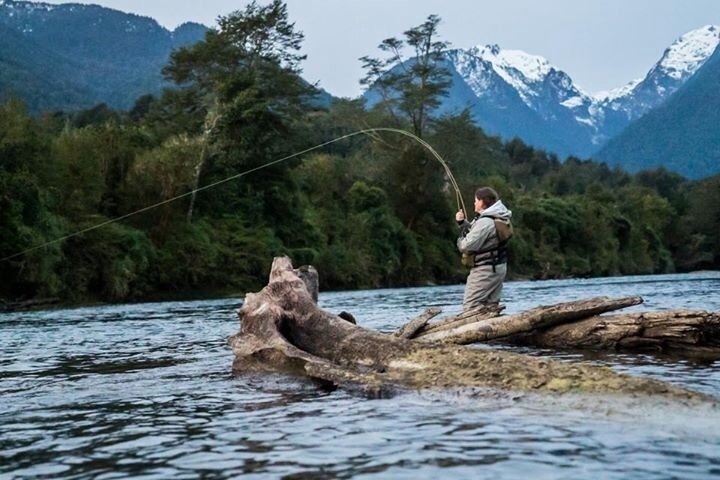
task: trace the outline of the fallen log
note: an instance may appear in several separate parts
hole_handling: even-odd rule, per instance
[[[256,371],[291,372],[339,384],[358,384],[372,391],[381,391],[384,387],[403,386],[413,388],[478,387],[518,391],[621,393],[626,394],[658,395],[687,399],[704,399],[704,395],[658,381],[615,373],[609,369],[581,363],[573,364],[500,351],[483,350],[413,341],[369,330],[353,324],[319,308],[302,280],[293,269],[288,257],[278,257],[273,262],[268,285],[258,293],[248,294],[240,311],[241,327],[237,334],[228,339],[236,357],[232,366],[235,372]]]
[[[412,338],[434,317],[440,314],[442,310],[438,308],[429,308],[422,314],[408,322],[395,332],[394,336],[407,339]]]
[[[557,326],[544,330],[507,339],[511,343],[544,347],[572,349],[619,350],[648,351],[658,353],[679,354],[685,356],[707,358],[720,358],[720,313],[715,312],[684,310],[670,310],[638,313],[595,316],[572,323]]]
[[[642,298],[636,296],[617,299],[605,297],[600,297],[548,306],[542,306],[518,314],[512,315],[488,318],[447,330],[443,330],[417,335],[417,340],[457,344],[467,344],[500,339],[549,327],[578,320],[606,312],[620,309],[642,303]]]
[[[505,307],[498,305],[491,305],[487,306],[482,306],[476,309],[469,310],[453,316],[448,317],[433,323],[429,323],[417,331],[413,338],[445,330],[450,330],[468,324],[477,322],[481,320],[498,316]]]

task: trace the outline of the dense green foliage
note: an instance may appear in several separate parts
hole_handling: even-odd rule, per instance
[[[220,20],[220,29],[208,33],[204,42],[175,52],[165,72],[178,86],[158,97],[141,96],[129,112],[115,111],[103,105],[77,113],[31,116],[21,104],[11,101],[0,105],[0,254],[2,258],[249,170],[349,132],[376,125],[415,129],[448,161],[470,206],[476,186],[493,185],[515,214],[515,236],[511,244],[511,275],[526,278],[656,273],[720,267],[720,176],[693,182],[661,169],[632,175],[594,162],[570,158],[564,161],[515,140],[505,143],[477,128],[468,114],[433,119],[423,116],[421,129],[414,121],[434,100],[434,95],[417,96],[410,77],[399,79],[413,99],[412,107],[390,113],[382,104],[368,112],[358,101],[337,101],[327,109],[307,104],[312,92],[298,76],[300,35],[291,27],[284,4],[276,1],[262,7],[255,4]],[[288,253],[296,264],[312,263],[320,270],[323,289],[395,286],[458,282],[465,277],[455,247],[454,196],[439,164],[411,140],[389,133],[348,139],[219,185],[103,227],[0,262],[0,299],[58,296],[69,301],[108,301],[235,293],[264,284],[272,256]],[[433,41],[434,29],[415,28],[405,33],[426,34]]]

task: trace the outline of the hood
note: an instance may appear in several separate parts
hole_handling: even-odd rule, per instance
[[[512,216],[512,212],[505,206],[501,200],[499,200],[493,204],[493,205],[482,211],[481,216],[488,216],[500,218],[506,220],[510,220]]]

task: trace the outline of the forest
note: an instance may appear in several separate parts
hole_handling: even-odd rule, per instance
[[[439,39],[437,15],[380,44],[376,55],[361,58],[366,74],[359,82],[376,92],[380,101],[370,107],[361,99],[322,101],[317,88],[301,79],[303,36],[288,19],[286,6],[279,0],[263,6],[254,3],[221,19],[201,42],[175,50],[162,73],[174,86],[158,96],[141,96],[129,111],[116,111],[102,104],[88,110],[31,115],[19,99],[0,104],[0,258],[0,299],[4,301],[56,296],[66,303],[111,302],[235,295],[263,286],[273,256],[290,255],[295,265],[314,264],[320,273],[322,290],[460,283],[466,275],[456,250],[455,195],[442,168],[428,152],[410,139],[387,132],[356,136],[279,163],[267,164],[348,133],[374,127],[403,128],[428,142],[448,163],[469,206],[477,186],[492,185],[512,212],[515,234],[510,245],[510,279],[537,279],[665,273],[720,268],[720,176],[691,181],[662,168],[632,174],[586,159],[558,157],[514,139],[509,141],[486,135],[465,112],[435,117],[432,112],[449,83],[440,58],[447,45]],[[116,218],[128,217],[41,248],[32,248]],[[188,192],[233,177],[238,177],[194,194]],[[128,215],[153,204],[161,204],[138,214]],[[185,193],[176,202],[160,203]]]

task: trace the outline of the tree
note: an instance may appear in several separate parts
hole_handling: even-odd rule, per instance
[[[390,115],[397,117],[397,110],[410,122],[413,132],[421,138],[425,132],[432,110],[439,106],[441,97],[446,94],[450,84],[449,72],[445,64],[444,53],[450,44],[437,39],[438,29],[441,19],[436,15],[430,15],[425,22],[404,32],[405,40],[390,38],[383,41],[378,48],[388,56],[383,59],[366,56],[360,58],[367,75],[359,82],[381,96],[380,106],[386,109]],[[409,59],[404,58],[402,52],[404,47],[409,47],[414,55]]]
[[[138,156],[131,172],[133,184],[144,185],[155,194],[145,204],[154,203],[158,201],[166,201],[186,191],[192,184],[198,156],[202,157],[200,152],[204,148],[197,139],[192,139],[185,135],[179,135],[166,140],[163,145]],[[162,231],[167,227],[174,205],[167,202],[162,208],[157,227]]]
[[[360,82],[381,97],[378,107],[386,112],[400,126],[408,125],[415,135],[421,137],[427,133],[431,113],[437,107],[450,84],[448,71],[444,63],[444,52],[449,43],[437,39],[440,19],[437,15],[430,15],[425,22],[404,32],[404,39],[391,38],[384,40],[378,48],[386,54],[385,58],[361,57],[366,74]],[[430,232],[437,233],[450,218],[450,210],[445,197],[442,170],[428,154],[416,145],[399,144],[389,141],[384,147],[389,158],[386,168],[387,191],[394,209],[405,226],[422,236]],[[407,47],[414,55],[409,59],[405,59],[402,52]],[[423,208],[418,205],[418,199],[423,199]],[[420,240],[421,244],[429,246],[429,242]]]
[[[472,196],[476,188],[482,184],[492,185],[500,193],[502,198],[506,199],[509,193],[508,189],[502,190],[497,182],[499,176],[507,177],[508,167],[508,162],[503,150],[503,145],[498,137],[489,137],[484,134],[481,128],[476,125],[467,109],[456,115],[445,115],[433,121],[433,131],[428,137],[428,141],[442,156],[449,164],[464,194]],[[467,197],[466,201],[472,204],[472,199]],[[506,179],[499,183],[506,184]],[[489,182],[492,175],[493,183]]]
[[[697,182],[692,185],[690,200],[691,207],[687,218],[687,222],[698,240],[698,250],[699,257],[695,267],[708,268],[717,268],[720,264],[720,174]]]
[[[188,84],[201,89],[209,94],[216,94],[241,73],[252,72],[259,73],[263,68],[278,67],[297,74],[300,70],[300,62],[306,58],[299,53],[304,35],[294,30],[294,24],[288,22],[287,8],[281,0],[273,0],[269,5],[259,6],[256,1],[251,2],[243,11],[237,11],[218,19],[219,30],[209,30],[204,40],[193,45],[182,48],[173,52],[170,62],[163,70],[164,75],[178,84]]]
[[[74,223],[81,223],[89,217],[96,215],[100,209],[101,201],[106,190],[105,173],[101,163],[101,158],[106,152],[97,129],[89,128],[69,129],[60,133],[53,141],[52,150],[54,164],[47,171],[53,176],[48,183],[57,187],[57,206],[64,216]]]
[[[312,90],[299,76],[301,61],[306,57],[299,53],[304,34],[295,31],[294,24],[288,21],[286,4],[279,0],[275,0],[263,7],[253,1],[245,9],[220,18],[218,22],[219,29],[208,31],[203,42],[175,51],[163,73],[182,88],[196,91],[194,96],[201,100],[206,117],[200,135],[202,146],[195,182],[196,187],[201,183],[199,179],[215,180],[261,165],[279,156],[291,146],[291,124],[303,111],[305,101]],[[253,186],[236,186],[233,193],[213,203],[212,211],[243,210],[256,213],[257,220],[267,215],[266,204],[259,191],[268,191],[286,181],[284,173],[288,166],[282,165],[263,172],[262,176],[257,176]],[[195,202],[193,197],[187,214],[190,220]],[[216,155],[211,154],[210,143],[216,147]]]

